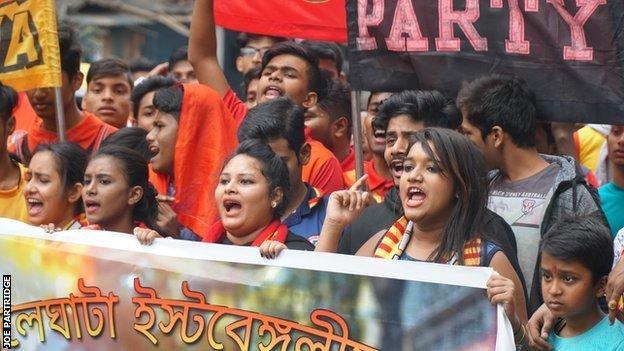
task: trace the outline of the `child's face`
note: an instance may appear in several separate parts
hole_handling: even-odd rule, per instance
[[[567,318],[585,314],[597,305],[597,300],[603,292],[603,284],[594,284],[592,272],[578,261],[564,261],[556,258],[544,251],[541,261],[541,275],[542,293],[545,303],[556,318]]]
[[[94,114],[103,121],[108,124],[120,128],[125,127],[130,113],[130,108],[131,104],[130,100],[131,88],[128,78],[124,75],[119,75],[115,76],[102,76],[94,78],[88,85],[87,92],[83,99],[82,103],[85,110]]]

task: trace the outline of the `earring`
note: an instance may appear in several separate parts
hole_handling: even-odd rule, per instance
[[[276,208],[277,204],[274,200],[271,204],[272,209],[273,208]]]

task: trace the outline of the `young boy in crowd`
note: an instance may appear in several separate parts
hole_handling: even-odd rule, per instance
[[[174,50],[171,55],[168,62],[168,70],[171,77],[178,81],[182,83],[196,83],[198,82],[195,71],[188,58],[188,46],[184,46]]]
[[[327,199],[321,195],[321,191],[302,181],[303,167],[310,161],[310,146],[306,141],[303,125],[304,121],[303,109],[295,105],[288,98],[281,98],[276,100],[259,105],[251,110],[239,128],[238,134],[239,143],[250,139],[258,139],[269,145],[274,152],[284,160],[289,171],[291,191],[292,195],[281,219],[283,223],[287,225],[290,231],[305,238],[313,244],[317,244],[321,228],[326,215]]]
[[[611,177],[611,182],[604,185],[598,191],[600,196],[602,208],[604,211],[611,230],[612,236],[615,236],[624,226],[624,125],[614,125],[607,136],[608,156],[608,161],[610,165]]]
[[[541,291],[546,305],[556,318],[561,318],[547,339],[554,350],[624,350],[624,324],[618,321],[611,325],[599,306],[599,299],[604,296],[607,279],[613,263],[613,245],[609,232],[600,219],[588,217],[565,218],[554,224],[545,235],[540,244],[541,258]]]
[[[351,129],[352,131],[350,93],[348,88],[342,81],[334,80],[329,83],[326,96],[315,105],[305,111],[305,126],[309,129],[311,137],[315,140],[319,141],[334,154],[341,164],[343,173],[354,170],[355,168],[355,153],[351,146]]]
[[[82,100],[82,108],[83,110],[94,114],[104,122],[116,128],[122,128],[127,126],[129,116],[131,111],[130,106],[131,105],[130,98],[133,86],[133,80],[129,68],[125,62],[121,60],[112,58],[95,61],[90,67],[86,77],[87,83],[87,91]]]
[[[306,109],[315,105],[325,95],[325,85],[318,66],[318,59],[301,45],[291,42],[284,42],[273,45],[262,57],[261,72],[257,90],[257,100],[259,104],[284,96],[288,97],[296,104]],[[212,88],[220,94],[237,123],[241,123],[247,114],[248,109],[231,88],[217,60],[215,27],[212,0],[199,0],[195,2],[191,24],[191,34],[189,40],[189,58],[195,69],[199,82]],[[311,160],[304,168],[302,175],[304,181],[328,194],[336,190],[341,190],[344,186],[340,164],[333,154],[319,142],[311,139],[307,140],[311,147]]]
[[[304,41],[300,43],[319,58],[319,68],[328,72],[332,79],[339,80],[346,82],[346,75],[343,69],[343,61],[344,61],[342,52],[338,44],[332,42],[310,41]]]
[[[243,87],[245,94],[245,104],[248,109],[254,108],[257,104],[258,88],[258,84],[260,77],[260,67],[255,67],[244,74],[243,83]]]
[[[176,83],[172,77],[152,76],[145,79],[133,89],[131,97],[133,112],[137,123],[137,127],[141,128],[149,132],[153,126],[153,122],[157,111],[153,103],[153,97],[156,90],[172,86]]]
[[[23,176],[27,169],[10,157],[7,148],[7,138],[13,131],[15,127],[15,120],[13,113],[18,103],[18,94],[11,87],[5,86],[0,81],[0,217],[9,218],[25,222],[28,220],[28,216],[26,202],[23,192],[25,181]]]
[[[68,141],[77,143],[84,149],[93,152],[97,150],[104,139],[118,129],[105,123],[91,113],[84,111],[80,111],[76,103],[75,94],[82,84],[83,74],[79,71],[80,66],[81,50],[77,35],[73,29],[66,25],[59,25],[58,30],[62,81],[61,94],[65,120],[65,134]],[[27,92],[29,102],[40,119],[27,130],[17,130],[10,138],[9,150],[16,155],[23,164],[28,164],[34,150],[39,144],[58,142],[54,88],[37,88]]]
[[[479,78],[464,85],[458,95],[457,104],[463,115],[462,132],[482,150],[489,168],[493,170],[490,174],[490,197],[488,207],[505,219],[512,228],[518,244],[518,256],[530,295],[528,306],[530,314],[541,305],[538,257],[540,239],[558,219],[565,215],[582,215],[601,212],[595,192],[588,187],[573,158],[565,156],[540,155],[536,150],[535,133],[536,114],[535,97],[524,81],[517,77],[492,75]]]

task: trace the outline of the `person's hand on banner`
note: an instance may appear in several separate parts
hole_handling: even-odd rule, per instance
[[[142,245],[147,245],[147,246],[151,245],[156,238],[162,238],[162,236],[155,231],[148,228],[135,227],[133,231],[137,239],[141,244]]]
[[[276,258],[283,250],[287,249],[287,246],[283,243],[273,240],[265,240],[259,247],[261,257],[265,258],[272,259]]]
[[[174,198],[169,196],[157,195],[158,207],[157,224],[163,231],[163,233],[174,238],[178,238],[180,233],[181,226],[177,220],[177,215],[170,205],[173,204]]]
[[[326,252],[336,252],[337,246],[341,235],[344,228],[360,216],[363,210],[374,201],[369,192],[360,190],[364,188],[368,176],[364,175],[353,184],[348,190],[336,191],[332,193],[329,197],[327,208],[327,214],[322,227],[318,244],[315,251]]]
[[[529,341],[529,345],[533,348],[539,350],[550,350],[552,349],[551,345],[547,342],[548,336],[555,322],[555,317],[544,303],[534,312],[529,321],[527,330]]]
[[[528,344],[526,336],[527,332],[525,327],[516,313],[516,307],[514,302],[515,290],[515,285],[512,280],[505,277],[495,272],[489,279],[487,283],[487,294],[490,301],[493,305],[500,304],[503,306],[506,315],[511,322],[514,334],[514,338],[517,345],[521,345]]]
[[[44,229],[44,231],[49,234],[50,234],[61,231],[63,229],[59,227],[54,226],[56,225],[52,223],[49,224],[44,224],[40,225],[40,228]]]

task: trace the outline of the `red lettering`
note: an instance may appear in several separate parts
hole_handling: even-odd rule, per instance
[[[440,37],[436,38],[436,47],[438,51],[460,51],[460,40],[454,36],[453,24],[458,24],[476,51],[488,51],[487,39],[480,36],[473,24],[477,21],[480,15],[479,10],[479,0],[466,0],[466,9],[463,11],[453,11],[453,0],[439,0],[439,4],[438,8],[439,14],[439,33]]]
[[[429,51],[428,39],[422,35],[416,15],[411,0],[398,0],[390,33],[386,40],[388,50],[393,51]]]
[[[509,6],[509,39],[505,41],[506,52],[520,54],[530,54],[530,43],[525,40],[525,27],[524,18],[519,5],[519,0],[508,0]],[[525,7],[527,2],[526,0],[525,0]]]
[[[368,0],[358,0],[358,21],[359,33],[356,39],[356,43],[358,50],[364,51],[367,50],[377,50],[377,44],[375,38],[370,36],[368,29],[369,26],[377,26],[383,21],[384,5],[384,0],[372,0],[372,8],[370,14],[367,12]]]
[[[574,17],[565,9],[563,0],[547,0],[548,3],[552,4],[555,9],[570,28],[571,36],[571,46],[564,46],[564,52],[563,54],[564,60],[581,61],[589,61],[593,60],[593,48],[587,46],[584,30],[583,28],[586,22],[600,5],[606,4],[607,0],[576,0],[576,5],[580,8]]]

